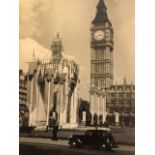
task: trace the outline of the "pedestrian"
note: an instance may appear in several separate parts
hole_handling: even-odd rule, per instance
[[[53,136],[52,139],[54,140],[58,140],[57,134],[58,132],[58,125],[56,125],[58,124],[54,125],[52,132]]]

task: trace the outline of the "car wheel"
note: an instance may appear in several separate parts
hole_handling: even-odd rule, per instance
[[[105,151],[106,150],[106,146],[103,142],[102,144],[100,144],[99,148],[101,151]]]
[[[99,147],[101,151],[111,151],[112,148],[110,144],[106,143],[102,143]]]
[[[70,143],[70,147],[73,148],[78,148],[79,146],[78,142],[76,140],[72,140]]]

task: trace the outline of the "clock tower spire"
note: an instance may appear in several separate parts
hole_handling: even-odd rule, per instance
[[[97,6],[97,12],[95,17],[93,21],[92,20],[92,24],[98,24],[103,23],[103,24],[107,22],[110,24],[110,22],[107,15],[106,11],[107,9],[105,5],[104,0],[99,0],[99,2]]]
[[[97,8],[96,14],[94,19],[92,20],[91,24],[92,24],[90,29],[91,33],[91,76],[90,74],[91,80],[91,85],[105,89],[107,89],[112,85],[113,81],[113,30],[112,25],[108,17],[107,12],[107,8],[105,4],[104,0],[99,0],[99,1],[96,8]]]

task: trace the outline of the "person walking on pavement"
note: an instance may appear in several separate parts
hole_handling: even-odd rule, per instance
[[[56,125],[58,124],[54,125],[52,132],[53,136],[52,139],[54,140],[58,140],[57,134],[58,132],[58,125]]]

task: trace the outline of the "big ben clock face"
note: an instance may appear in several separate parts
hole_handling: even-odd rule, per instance
[[[95,32],[94,35],[94,39],[98,41],[102,40],[105,36],[105,35],[104,31],[100,30],[99,30]]]

